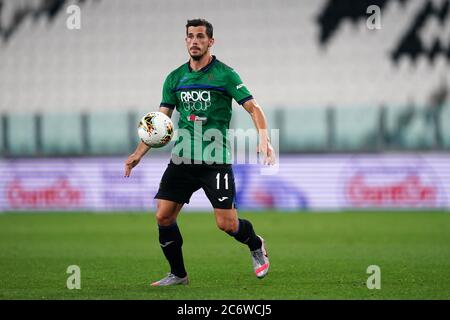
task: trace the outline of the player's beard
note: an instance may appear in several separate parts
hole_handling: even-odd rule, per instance
[[[202,53],[196,55],[190,54],[191,58],[195,61],[199,61],[207,54],[208,50],[207,49],[203,52],[200,52]]]

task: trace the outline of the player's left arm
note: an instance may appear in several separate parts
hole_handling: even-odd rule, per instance
[[[242,105],[244,108],[250,115],[258,132],[259,137],[259,141],[258,152],[262,153],[264,158],[264,164],[272,165],[275,164],[275,153],[270,141],[268,133],[268,127],[266,117],[262,108],[256,101],[253,97],[252,99],[245,101]]]

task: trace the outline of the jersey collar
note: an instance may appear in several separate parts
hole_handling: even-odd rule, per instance
[[[216,56],[214,55],[212,55],[212,58],[210,62],[205,66],[196,72],[204,72],[208,71],[210,67],[214,64],[216,60]],[[187,64],[189,71],[189,72],[193,72],[192,68],[190,66],[190,61],[188,61]]]

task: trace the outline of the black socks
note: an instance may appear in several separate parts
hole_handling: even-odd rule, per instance
[[[182,252],[182,248],[183,240],[177,224],[176,222],[168,226],[158,226],[159,234],[159,242],[164,254],[170,265],[171,273],[182,278],[187,275],[184,264]],[[257,250],[261,247],[262,243],[261,239],[255,234],[252,224],[247,220],[243,219],[239,219],[239,223],[237,232],[228,234],[234,237],[238,241],[248,246],[251,251]]]
[[[186,276],[186,270],[185,270],[182,252],[182,248],[183,240],[177,224],[176,222],[168,226],[158,226],[159,232],[159,242],[164,254],[170,265],[171,273],[181,278]]]
[[[239,223],[237,232],[233,233],[227,233],[232,236],[238,241],[247,245],[251,251],[258,249],[262,246],[262,242],[260,238],[255,234],[252,224],[247,220],[243,219],[239,219]]]

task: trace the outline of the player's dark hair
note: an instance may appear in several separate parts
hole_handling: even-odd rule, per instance
[[[213,27],[211,23],[204,19],[199,19],[201,18],[197,19],[188,20],[186,26],[186,35],[189,27],[195,27],[202,26],[206,27],[206,33],[209,38],[213,38]]]

